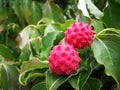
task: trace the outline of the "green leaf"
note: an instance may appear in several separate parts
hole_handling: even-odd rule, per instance
[[[103,83],[99,80],[94,78],[89,78],[86,83],[82,90],[101,90],[102,84]]]
[[[56,23],[52,24],[47,25],[46,29],[45,27],[44,35],[46,36],[48,33],[56,31],[60,31],[61,27],[60,29],[60,24]]]
[[[35,54],[39,55],[40,53],[41,42],[41,38],[39,37],[34,38],[30,39],[30,42],[32,50],[33,55],[37,55]]]
[[[1,67],[1,79],[2,83],[1,81],[1,86],[3,90],[17,90],[19,87],[18,76],[19,78],[19,73],[17,68],[11,65],[5,64],[4,63]]]
[[[120,0],[112,0],[110,1],[114,1],[120,4]]]
[[[37,84],[33,86],[31,90],[41,90],[39,89],[43,90],[47,90],[46,85],[46,83],[44,82],[39,82],[41,83],[37,83]]]
[[[87,64],[87,70],[86,70],[79,72],[80,73],[76,76],[70,78],[69,81],[69,82],[74,89],[78,90],[82,90],[84,86],[87,82],[87,81],[93,70],[97,68],[98,64],[98,63],[95,62],[97,61],[93,61],[89,64]],[[80,66],[83,67],[85,68],[85,66]]]
[[[65,31],[70,25],[71,24],[75,22],[75,21],[71,19],[72,20],[65,20],[65,23],[62,23],[61,26],[61,30]]]
[[[48,56],[51,49],[54,45],[55,44],[59,43],[60,40],[64,37],[64,33],[61,31],[53,31],[55,32],[51,32],[47,34],[47,35],[42,38],[41,49],[41,58],[42,60],[46,60]]]
[[[72,76],[67,77],[61,76],[59,76],[52,74],[48,71],[47,70],[46,79],[46,84],[47,90],[57,90],[60,85],[61,85],[71,77]]]
[[[36,1],[28,0],[23,0],[21,1],[22,3],[22,8],[25,18],[29,25],[30,24],[37,24],[37,23],[42,17],[42,10],[40,5],[41,4]]]
[[[33,58],[32,60],[26,61],[22,63],[21,70],[20,72],[23,73],[27,72],[25,71],[29,71],[39,68],[40,69],[44,68],[48,68],[49,66],[48,67],[48,62],[47,61],[43,61],[36,59],[38,58]]]
[[[1,44],[0,47],[0,55],[9,60],[9,59],[14,60],[14,55],[12,51],[12,50],[5,46]]]
[[[34,58],[30,60],[22,63],[20,74],[19,78],[19,82],[23,85],[25,85],[29,82],[31,78],[38,77],[39,76],[40,77],[44,77],[45,75],[44,70],[42,72],[42,68],[43,69],[47,69],[49,66],[47,61],[43,61],[36,59],[38,58]]]
[[[104,26],[103,25],[100,21],[94,20],[93,19],[91,24],[94,28],[95,33],[97,33],[104,29]]]
[[[4,5],[4,3],[5,5],[4,0],[0,0],[0,24],[2,21],[2,19],[3,21],[6,15],[6,9]]]
[[[116,81],[119,85],[120,81],[120,71],[119,67],[120,59],[119,61],[120,54],[119,56],[120,46],[120,34],[119,30],[113,29],[106,29],[104,30],[97,34],[97,35],[93,41],[92,45],[92,49],[94,54],[94,56],[99,64],[101,64],[105,66],[105,71],[108,76],[112,76]],[[114,32],[115,33],[108,32],[110,31],[113,30]],[[119,33],[116,33],[117,32]]]
[[[28,43],[31,38],[33,38],[40,37],[40,33],[36,26],[32,25],[28,25],[30,26],[25,27],[20,33],[19,39],[20,37],[20,41],[19,45],[20,49],[23,49],[27,43]]]
[[[78,5],[78,10],[79,8],[82,12],[84,16],[89,17],[90,17],[89,12],[88,14],[88,9],[92,15],[93,14],[97,19],[100,19],[103,15],[103,13],[95,6],[91,0],[79,0]]]
[[[102,19],[102,20],[106,26],[107,27],[111,28],[115,28],[120,29],[120,25],[119,20],[120,22],[120,15],[119,17],[120,13],[119,11],[118,13],[120,6],[120,4],[116,3],[114,2],[116,1],[111,0],[113,1],[109,0],[108,1],[108,5],[109,3],[108,7],[104,10],[104,15]]]
[[[89,17],[90,17],[88,12],[86,4],[86,0],[79,0],[78,4],[77,8],[78,6],[78,10],[79,8],[82,12],[84,16]]]
[[[23,49],[22,50],[20,54],[19,59],[20,62],[27,61],[32,57],[33,57],[32,51],[30,43],[27,43]]]
[[[86,3],[89,10],[91,14],[92,14],[98,19],[100,19],[103,15],[103,13],[95,6],[91,0],[86,0]]]
[[[55,21],[56,22],[64,22],[64,17],[62,11],[59,6],[52,2],[47,1],[43,7],[43,17],[51,19]]]
[[[60,86],[67,81],[72,78],[77,77],[75,76],[79,74],[78,73],[85,70],[85,68],[83,67],[81,68],[77,70],[75,70],[77,71],[72,74],[68,76],[60,76],[53,74],[48,71],[47,70],[46,79],[46,84],[47,90],[57,90],[59,87]]]
[[[12,1],[12,7],[19,20],[20,24],[23,26],[25,26],[25,22],[24,18],[21,7],[21,3],[20,0],[16,0]]]

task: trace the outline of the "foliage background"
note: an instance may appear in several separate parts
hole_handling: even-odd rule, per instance
[[[3,90],[63,90],[67,89],[74,90],[119,90],[120,88],[120,29],[120,11],[119,13],[120,5],[120,0],[0,0],[0,89]],[[78,51],[80,55],[81,59],[80,66],[76,72],[71,75],[67,76],[59,76],[49,73],[49,64],[47,60],[49,53],[53,46],[59,43],[64,37],[64,32],[68,26],[76,21],[80,21],[85,22],[89,24],[93,27],[95,33],[93,42],[91,46],[87,48],[79,50]]]

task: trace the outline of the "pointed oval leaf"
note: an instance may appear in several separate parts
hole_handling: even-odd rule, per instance
[[[109,32],[107,33],[103,32],[103,34],[101,33],[95,37],[94,41],[93,39],[92,47],[94,55],[95,59],[96,57],[97,62],[105,66],[105,70],[106,74],[113,77],[116,81],[118,84],[120,81],[120,71],[119,67],[120,59],[119,61],[120,55],[119,56],[120,46],[120,41],[119,43],[120,39],[120,33],[119,35],[110,33]]]
[[[19,84],[18,80],[19,74],[18,69],[12,65],[4,64],[3,64],[1,68],[1,82],[2,80],[1,85],[2,89],[6,90],[10,89],[8,90],[17,90],[19,88]]]
[[[46,75],[42,72],[41,74],[40,70],[45,69],[47,69],[49,66],[47,61],[41,61],[35,58],[33,58],[33,59],[22,63],[20,74],[19,78],[19,82],[23,85],[26,85],[30,80],[30,79],[38,76],[42,77]],[[39,69],[39,71],[35,72],[33,71],[37,70]]]
[[[47,34],[47,35],[42,38],[41,47],[41,55],[40,56],[41,60],[47,60],[47,58],[51,49],[54,45],[55,44],[60,43],[58,42],[62,40],[61,39],[64,37],[64,33],[61,31],[53,31],[55,32],[51,32]]]
[[[46,84],[47,90],[57,90],[59,86],[63,84],[67,79],[67,77],[61,76],[59,76],[52,74],[48,71],[47,70],[46,77]]]
[[[115,28],[120,29],[120,25],[119,20],[120,22],[120,15],[119,17],[120,13],[119,11],[118,13],[120,6],[120,4],[119,4],[112,0],[113,1],[109,0],[108,1],[109,5],[108,6],[104,11],[104,17],[103,15],[102,20],[106,26],[107,27],[111,28]]]
[[[22,3],[22,9],[24,13],[25,18],[29,25],[30,24],[37,24],[37,23],[42,17],[42,10],[40,5],[37,1],[27,0],[23,0],[21,1]]]
[[[64,17],[62,11],[59,6],[52,2],[47,1],[43,7],[43,17],[51,19],[55,21],[56,22],[64,22]]]
[[[39,31],[36,27],[37,26],[31,25],[30,25],[26,27],[20,32],[19,36],[20,40],[19,45],[20,49],[23,49],[27,43],[28,43],[31,38],[35,38],[40,36],[40,32]]]
[[[100,19],[103,15],[103,13],[95,6],[91,0],[86,0],[86,3],[89,10],[91,14],[92,14],[98,19]]]
[[[94,21],[93,19],[91,24],[94,28],[95,33],[97,33],[103,30],[104,28],[103,24],[99,21],[95,20]]]
[[[47,90],[46,85],[46,83],[45,82],[41,82],[36,84],[32,87],[32,89],[30,90],[41,90],[39,89],[43,90]]]
[[[77,4],[78,10],[79,8],[82,12],[84,16],[89,17],[90,17],[88,12],[86,4],[86,0],[79,0],[78,5]]]
[[[19,20],[19,21],[23,28],[25,26],[25,22],[22,10],[21,5],[21,1],[19,0],[15,0],[13,1],[12,2],[12,7]]]
[[[86,65],[87,66],[87,70],[85,66],[82,66],[80,68],[84,67],[82,68],[84,69],[80,71],[78,75],[75,76],[70,78],[69,81],[69,82],[74,89],[78,90],[82,90],[85,85],[86,84],[89,77],[94,69],[97,69],[95,68],[99,65],[98,64],[95,60],[90,63]],[[86,63],[86,61],[83,62]]]
[[[14,54],[12,50],[5,46],[1,44],[0,45],[0,55],[4,57],[6,59],[11,60],[9,59],[14,60]]]
[[[102,82],[98,79],[93,78],[89,78],[86,83],[82,90],[101,90],[102,84]]]

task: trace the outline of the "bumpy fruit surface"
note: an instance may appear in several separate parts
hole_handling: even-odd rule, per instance
[[[90,45],[92,41],[93,37],[93,32],[92,27],[87,24],[83,22],[77,22],[75,23],[70,25],[66,31],[65,32],[65,38],[66,42],[74,46],[74,47],[79,49],[84,48]]]
[[[59,44],[55,46],[54,46],[50,53],[50,57],[49,55],[48,59],[50,67],[50,72],[58,75],[69,75],[73,73],[79,66],[80,57],[79,56],[77,52],[72,45],[66,44]]]

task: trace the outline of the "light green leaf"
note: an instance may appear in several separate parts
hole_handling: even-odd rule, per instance
[[[49,66],[47,61],[42,61],[36,58],[31,59],[33,60],[26,61],[22,63],[21,70],[21,71],[19,72],[24,73],[27,71],[33,70],[39,68],[40,69],[44,68],[48,68]]]
[[[35,54],[39,55],[40,53],[41,42],[41,38],[39,37],[34,38],[30,39],[29,43],[31,44],[32,51],[33,55],[37,55]]]
[[[120,35],[119,30],[117,30],[113,29],[114,33],[111,33],[111,29],[106,29],[102,31],[94,38],[96,39],[94,39],[92,44],[92,48],[94,55],[94,56],[99,64],[101,64],[105,66],[105,71],[108,76],[112,76],[116,81],[119,85],[120,81],[120,72],[119,65],[120,61],[119,57],[120,57],[119,53],[120,49]],[[119,33],[116,33],[117,32]]]
[[[56,22],[64,22],[64,17],[62,11],[59,6],[52,2],[47,1],[43,7],[43,17],[51,19],[55,21]]]
[[[89,17],[90,17],[88,12],[86,4],[86,0],[79,0],[78,4],[77,8],[78,6],[78,10],[79,8],[82,12],[84,16]]]
[[[89,78],[84,86],[82,90],[101,90],[102,84],[103,83],[99,80],[94,78]]]
[[[40,36],[40,33],[36,26],[32,25],[30,25],[26,27],[20,32],[19,37],[20,35],[19,39],[20,37],[20,41],[19,45],[20,49],[23,49],[28,42],[31,38],[35,38]]]
[[[4,57],[6,59],[10,60],[14,60],[14,55],[12,50],[5,46],[1,44],[0,45],[0,55]]]
[[[120,25],[119,20],[120,22],[120,15],[119,17],[120,13],[119,11],[118,13],[120,6],[120,4],[115,3],[115,1],[108,0],[108,5],[109,3],[108,7],[104,10],[104,15],[102,19],[102,20],[106,26],[106,27],[111,28],[115,28],[120,29]]]
[[[75,22],[75,21],[71,19],[69,20],[65,20],[65,23],[62,23],[61,26],[61,30],[65,31],[70,25],[71,24]]]
[[[11,65],[5,64],[4,63],[1,67],[1,79],[2,83],[1,81],[1,86],[3,90],[17,90],[19,87],[18,76],[19,78],[19,73],[17,68]]]
[[[104,26],[103,25],[100,21],[94,20],[93,19],[91,25],[93,26],[95,33],[97,33],[104,29]]]
[[[55,45],[53,44],[58,44],[63,37],[64,37],[64,33],[61,31],[53,31],[55,32],[51,32],[47,34],[47,35],[42,38],[41,49],[41,57],[40,55],[41,59],[42,60],[46,60],[52,47]]]
[[[40,77],[44,77],[45,76],[45,72],[44,74],[45,70],[42,71],[42,69],[47,69],[49,66],[47,61],[43,61],[36,59],[38,58],[34,58],[30,60],[22,63],[20,74],[19,78],[19,82],[23,85],[25,85],[29,82],[31,78],[38,77],[39,76]],[[38,71],[35,71],[36,70]]]
[[[47,90],[46,85],[46,83],[45,82],[41,82],[36,84],[32,87],[32,89],[30,90],[41,90],[39,89],[43,90]]]
[[[103,13],[95,6],[91,0],[86,0],[86,3],[89,10],[91,14],[92,14],[98,19],[100,19],[103,15]]]
[[[78,10],[79,8],[82,12],[84,16],[89,17],[90,17],[88,10],[89,10],[91,14],[92,14],[98,19],[100,19],[103,15],[103,13],[95,6],[91,0],[79,0],[78,5]]]
[[[60,31],[61,27],[60,29],[60,24],[56,23],[52,24],[47,25],[47,27],[45,29],[44,35],[46,36],[48,33],[56,31]]]
[[[27,61],[32,57],[33,57],[33,55],[30,43],[27,43],[23,49],[22,50],[20,54],[19,59],[20,62]]]

